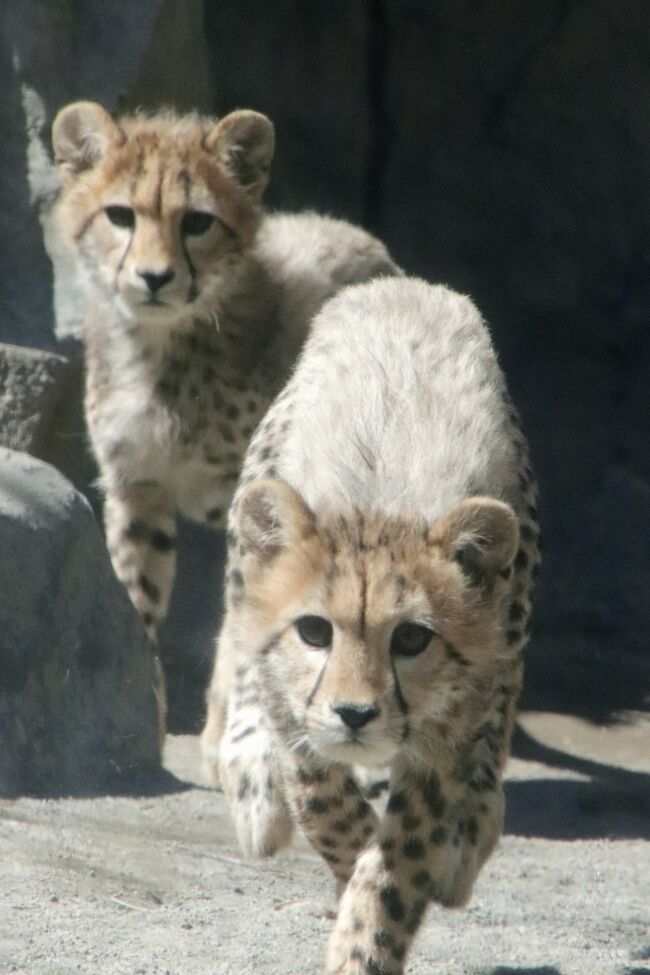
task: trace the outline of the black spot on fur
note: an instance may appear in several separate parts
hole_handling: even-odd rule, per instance
[[[144,573],[141,573],[138,580],[140,588],[149,600],[154,603],[158,603],[160,601],[161,595],[159,587],[154,584]]]
[[[520,548],[517,553],[514,562],[516,569],[520,571],[525,569],[528,564],[528,557],[526,553],[523,548]]]
[[[210,521],[215,521],[220,520],[223,514],[223,509],[220,507],[213,507],[206,512],[206,519]]]
[[[298,781],[303,785],[308,786],[317,783],[322,783],[327,781],[328,776],[327,772],[321,769],[307,769],[302,766],[298,768],[297,775]]]
[[[235,568],[229,574],[229,579],[230,583],[238,588],[243,587],[244,583],[244,578],[240,570]]]
[[[358,794],[358,788],[357,784],[354,779],[350,776],[345,776],[343,783],[343,790],[345,794],[350,795],[354,795]]]
[[[397,943],[392,946],[391,951],[392,956],[398,961],[400,962],[404,960],[406,953],[406,946],[403,944],[399,944]]]
[[[318,815],[321,815],[327,812],[330,804],[325,800],[312,796],[307,800],[306,807],[307,812]]]
[[[531,542],[535,540],[537,534],[533,527],[527,524],[522,524],[520,527],[520,536],[523,541]]]
[[[476,769],[470,783],[470,788],[476,792],[491,791],[496,787],[496,776],[492,767],[488,764],[484,762]]]
[[[377,931],[374,935],[374,942],[377,948],[386,951],[391,949],[394,944],[394,939],[390,933],[385,931]]]
[[[447,830],[441,825],[434,827],[429,836],[429,842],[435,846],[441,846],[447,841]]]
[[[411,831],[415,830],[419,828],[422,822],[420,817],[411,813],[404,814],[402,821],[402,825],[405,831]]]
[[[425,854],[425,848],[423,843],[417,838],[411,838],[406,841],[403,846],[403,855],[409,859],[421,859]]]
[[[420,870],[413,875],[410,879],[411,885],[417,889],[422,890],[427,889],[430,883],[431,878],[429,872],[426,870]]]
[[[515,601],[510,604],[508,615],[510,622],[517,622],[523,618],[524,614],[524,606],[520,603]]]
[[[390,884],[380,889],[380,899],[390,918],[394,921],[399,922],[403,920],[406,914],[406,909],[398,889],[395,885]]]
[[[166,553],[174,549],[176,544],[176,539],[161,530],[154,530],[151,535],[150,542],[151,546],[158,552],[162,553]]]
[[[397,813],[406,811],[408,808],[408,802],[405,792],[398,792],[392,793],[387,804],[386,811],[389,813]]]
[[[250,778],[246,775],[242,775],[240,780],[239,785],[237,796],[238,800],[243,800],[248,794],[250,790]]]
[[[470,816],[466,822],[467,836],[469,841],[472,845],[476,845],[478,838],[478,823],[476,817]]]
[[[441,793],[438,778],[433,773],[425,782],[422,789],[422,797],[427,807],[433,816],[437,818],[443,815],[446,807],[446,802]]]
[[[141,519],[134,519],[128,526],[124,533],[125,537],[131,541],[137,541],[146,540],[149,536],[149,529],[146,523]]]
[[[332,831],[343,834],[350,832],[351,826],[350,822],[346,819],[340,819],[332,822]]]
[[[417,930],[427,905],[427,898],[423,898],[417,900],[413,905],[404,926],[407,933],[412,934]]]
[[[512,646],[522,639],[522,634],[519,630],[511,629],[507,631],[506,637],[508,645]]]

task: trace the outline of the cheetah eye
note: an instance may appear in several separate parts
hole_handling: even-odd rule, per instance
[[[434,635],[434,631],[425,626],[411,622],[406,622],[397,626],[393,632],[391,639],[390,650],[393,655],[409,657],[418,655],[425,649]]]
[[[201,211],[187,211],[182,218],[181,227],[182,234],[196,236],[204,234],[210,228],[214,221],[214,217],[209,213]]]
[[[303,642],[310,646],[321,648],[327,647],[331,645],[333,634],[333,628],[331,623],[327,619],[314,615],[310,615],[301,617],[295,621],[295,626],[299,635]]]
[[[113,205],[105,208],[105,214],[113,225],[122,228],[132,229],[135,224],[135,214],[132,208],[118,205]]]

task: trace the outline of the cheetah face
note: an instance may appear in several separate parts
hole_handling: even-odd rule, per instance
[[[125,317],[162,324],[189,310],[193,314],[212,308],[224,277],[242,252],[250,246],[260,219],[258,203],[265,185],[273,149],[273,128],[266,117],[250,111],[234,112],[218,123],[192,116],[178,118],[167,114],[128,117],[116,122],[97,104],[77,102],[60,111],[53,125],[53,143],[64,188],[58,209],[60,225],[76,247],[90,276]]]
[[[417,729],[425,722],[444,721],[459,686],[472,673],[479,681],[500,654],[503,599],[508,586],[505,572],[515,554],[519,531],[513,512],[501,502],[480,498],[464,500],[432,525],[374,515],[317,519],[290,487],[279,482],[260,481],[247,488],[240,498],[237,515],[244,547],[242,608],[246,629],[259,649],[266,688],[278,721],[284,722],[297,748],[304,746],[332,761],[369,766],[387,764],[399,749],[417,749]]]

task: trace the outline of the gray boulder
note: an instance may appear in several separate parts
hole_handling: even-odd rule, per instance
[[[136,613],[113,573],[101,534],[87,501],[54,468],[22,453],[0,448],[0,795],[33,794],[82,794],[109,788],[133,788],[136,783],[149,783],[160,763],[160,743],[154,683],[155,671],[152,648]]]
[[[54,466],[88,498],[96,511],[101,511],[101,502],[94,484],[98,475],[97,467],[91,452],[83,412],[83,362],[80,347],[69,341],[66,356],[10,344],[0,344],[0,446],[26,452]]]

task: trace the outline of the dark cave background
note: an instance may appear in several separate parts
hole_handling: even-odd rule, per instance
[[[94,0],[6,0],[2,37],[4,189],[0,190],[0,229],[5,278],[0,284],[0,339],[69,353],[71,340],[53,331],[51,275],[35,205],[26,190],[24,88],[38,92],[43,104],[42,142],[47,146],[51,121],[58,108],[76,98],[97,99],[115,111],[168,104],[221,114],[244,105],[267,113],[276,125],[277,151],[267,203],[277,209],[313,208],[360,223],[381,237],[406,271],[469,293],[487,317],[514,398],[522,414],[540,484],[545,549],[523,704],[528,707],[575,713],[600,721],[619,719],[626,710],[647,707],[650,684],[650,368],[650,5],[642,0],[500,0],[333,0],[302,3],[297,0],[149,0],[101,4]],[[198,552],[214,564],[220,542],[190,531],[184,558],[186,569],[166,638],[166,655],[185,700],[199,701],[207,674],[213,618],[197,624],[207,601],[214,609],[219,572],[196,571]]]

